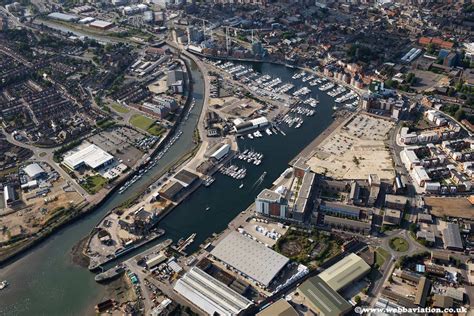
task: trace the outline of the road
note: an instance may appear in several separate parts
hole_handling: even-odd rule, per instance
[[[5,136],[7,141],[19,147],[25,148],[31,150],[34,156],[34,160],[40,162],[44,162],[48,164],[66,180],[68,181],[71,186],[85,198],[88,202],[92,202],[94,199],[88,194],[86,190],[79,185],[76,181],[72,179],[70,175],[61,167],[55,162],[53,158],[54,152],[57,148],[40,148],[17,141],[12,135],[7,133],[3,128],[2,131]]]

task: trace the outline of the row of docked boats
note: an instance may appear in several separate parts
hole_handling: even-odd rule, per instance
[[[311,93],[311,89],[306,86],[300,87],[291,93],[296,86],[291,83],[284,83],[281,78],[272,76],[267,74],[260,74],[256,72],[248,66],[241,65],[237,65],[232,62],[214,61],[208,61],[208,62],[234,76],[235,78],[248,85],[251,90],[258,94],[270,96],[273,99],[277,99],[282,100],[281,96],[285,94],[289,94],[294,98],[299,100]],[[293,80],[300,80],[304,83],[309,83],[309,86],[314,87],[318,86],[319,90],[324,92],[328,91],[327,94],[332,97],[342,96],[336,99],[336,103],[343,103],[349,101],[358,97],[356,93],[351,91],[343,95],[348,89],[333,82],[326,78],[318,77],[314,74],[301,71],[292,76]],[[317,101],[311,98],[310,104],[313,108],[317,106]],[[355,103],[354,101],[351,106]]]
[[[257,166],[260,165],[263,159],[264,155],[262,153],[254,152],[256,151],[245,149],[247,150],[245,150],[237,156],[238,159],[244,161],[249,162],[247,163],[252,163]]]
[[[163,157],[182,135],[184,131],[180,130],[171,138],[164,147],[162,151],[153,159],[149,157],[145,162],[142,168],[138,172],[138,173],[134,175],[132,179],[128,180],[123,186],[122,185],[117,193],[122,194],[127,190],[136,182],[141,179],[144,175],[157,165],[158,161]]]
[[[296,106],[291,109],[290,112],[293,113],[299,114],[305,116],[314,116],[315,112],[315,110],[306,108],[307,107],[300,106]]]
[[[240,180],[246,177],[247,168],[241,168],[235,165],[231,165],[229,166],[222,166],[219,170],[221,173],[232,178]]]

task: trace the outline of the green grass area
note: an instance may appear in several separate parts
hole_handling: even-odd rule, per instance
[[[164,127],[156,123],[147,129],[147,131],[148,133],[154,136],[160,136],[167,130]]]
[[[90,194],[94,194],[101,190],[107,183],[107,179],[99,175],[93,175],[95,176],[90,176],[85,179],[81,184],[82,187]]]
[[[389,257],[389,253],[384,249],[382,248],[378,248],[375,252],[375,263],[378,267],[382,267],[385,262]]]
[[[161,136],[166,130],[163,126],[157,123],[152,119],[140,114],[134,114],[130,119],[130,124],[131,124],[135,127],[145,131],[154,136]]]
[[[131,124],[135,127],[143,130],[146,131],[153,125],[155,121],[143,115],[139,114],[134,114],[130,119],[130,124]]]
[[[392,249],[399,252],[404,252],[408,251],[409,247],[408,241],[404,239],[399,237],[395,237],[390,240],[389,244]]]
[[[112,103],[111,106],[116,112],[125,114],[130,112],[130,110],[128,108],[117,103]]]
[[[44,157],[48,154],[45,152],[41,152],[40,154],[39,152],[39,157]]]

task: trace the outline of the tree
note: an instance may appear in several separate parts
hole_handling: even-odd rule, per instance
[[[429,54],[433,54],[435,51],[435,45],[432,43],[430,43],[428,44],[426,49]]]
[[[407,83],[409,83],[411,85],[416,82],[416,78],[415,74],[410,72],[411,73],[408,73],[405,79]]]
[[[465,111],[461,108],[460,108],[455,112],[454,117],[457,121],[460,121],[465,118],[466,114],[465,116]]]
[[[409,231],[413,233],[416,233],[417,229],[417,225],[415,223],[411,223],[409,226]]]
[[[361,302],[361,297],[357,295],[354,299],[355,303],[359,305]]]

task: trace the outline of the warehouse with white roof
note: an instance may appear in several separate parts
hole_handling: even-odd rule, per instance
[[[288,263],[289,259],[260,243],[242,235],[240,233],[233,231],[222,240],[211,252],[212,256],[239,271],[243,274],[256,282],[267,287],[272,281]]]
[[[46,174],[46,173],[42,167],[37,163],[34,163],[30,164],[23,169],[24,171],[28,176],[29,177],[34,180],[40,178]]]
[[[64,158],[63,164],[67,167],[72,170],[76,170],[82,167],[87,167],[92,169],[96,169],[110,164],[114,161],[114,157],[99,147],[93,144],[92,144]]]
[[[229,144],[224,144],[211,155],[211,158],[216,159],[214,160],[219,161],[223,158],[230,152],[230,148],[231,148]]]
[[[174,288],[175,291],[203,311],[210,315],[216,315],[229,316],[238,314],[252,305],[252,302],[225,285],[225,284],[219,281],[197,267],[194,267],[181,278],[177,282]]]

